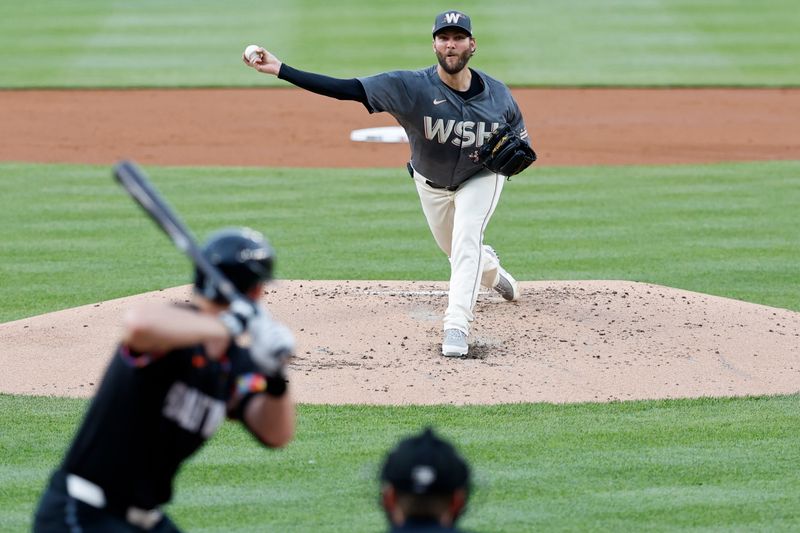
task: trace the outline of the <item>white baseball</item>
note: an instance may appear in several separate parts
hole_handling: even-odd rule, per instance
[[[246,58],[252,63],[260,59],[260,55],[258,51],[260,47],[257,45],[251,45],[253,44],[247,46],[244,52]]]

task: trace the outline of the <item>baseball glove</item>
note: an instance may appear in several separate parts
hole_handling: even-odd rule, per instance
[[[510,125],[506,124],[496,130],[492,135],[477,151],[473,160],[494,172],[509,177],[520,173],[533,163],[537,158],[535,153],[528,143],[512,130]]]

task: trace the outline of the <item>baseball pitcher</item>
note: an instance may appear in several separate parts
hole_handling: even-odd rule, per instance
[[[256,53],[243,55],[244,63],[264,74],[271,74],[307,90],[338,99],[360,101],[370,113],[389,112],[405,130],[409,139],[411,154],[408,170],[415,182],[422,208],[436,243],[449,258],[451,265],[448,304],[443,323],[444,333],[442,352],[444,356],[465,356],[468,352],[468,337],[479,286],[492,288],[510,302],[520,297],[517,282],[501,265],[495,251],[483,242],[484,233],[498,203],[506,178],[521,172],[536,160],[536,156],[529,143],[528,134],[519,108],[505,84],[484,73],[466,66],[477,49],[470,18],[460,11],[447,11],[436,16],[432,30],[433,49],[439,64],[421,70],[387,72],[363,78],[339,79],[298,70],[282,62],[262,47],[256,47]]]

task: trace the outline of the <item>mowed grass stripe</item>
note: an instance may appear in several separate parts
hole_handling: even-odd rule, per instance
[[[263,44],[288,63],[299,68],[345,78],[398,69],[415,69],[434,63],[429,32],[436,13],[454,6],[412,0],[399,4],[344,0],[334,3],[311,0],[234,0],[223,3],[206,0],[167,2],[144,0],[133,3],[86,0],[75,6],[56,0],[0,3],[0,86],[7,88],[34,87],[169,87],[286,85],[277,79],[257,74],[241,65],[240,53],[251,41]],[[792,0],[690,2],[686,0],[590,2],[570,0],[555,3],[509,0],[501,4],[464,0],[458,7],[472,16],[479,52],[471,64],[513,85],[550,85],[797,86],[800,82],[800,40],[795,38],[800,16]]]
[[[340,531],[342,523],[352,524],[351,531],[380,531],[383,518],[377,507],[377,471],[385,452],[401,436],[431,424],[455,441],[474,467],[475,481],[471,512],[465,517],[464,527],[480,531],[683,530],[689,528],[790,531],[800,517],[800,475],[794,466],[800,458],[795,431],[800,425],[800,395],[750,398],[620,402],[610,404],[392,407],[300,405],[296,441],[281,451],[265,451],[238,426],[229,423],[181,472],[170,512],[187,531],[247,530]],[[0,396],[0,436],[0,447],[9,469],[0,470],[3,480],[0,496],[4,531],[23,531],[49,470],[56,465],[87,404],[84,400]],[[39,440],[42,446],[26,446]]]
[[[800,204],[800,165],[799,161],[690,166],[569,168],[554,167],[530,170],[508,182],[485,239],[497,249],[505,267],[520,280],[619,279],[648,282],[786,308],[800,310],[800,287],[796,282],[796,266],[800,261],[800,235],[796,230],[796,206]],[[402,169],[146,168],[154,182],[200,239],[219,227],[247,225],[264,231],[278,250],[277,274],[283,279],[447,280],[449,266],[430,235],[411,181]],[[112,180],[110,167],[0,164],[0,179],[4,185],[0,222],[4,235],[0,258],[4,297],[1,322],[50,311],[187,283],[192,276],[189,263]]]

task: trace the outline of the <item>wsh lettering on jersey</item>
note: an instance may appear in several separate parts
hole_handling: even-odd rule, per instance
[[[499,127],[499,123],[493,122],[490,127],[485,122],[461,121],[456,121],[452,119],[445,120],[441,118],[434,119],[429,116],[424,116],[424,130],[426,139],[430,141],[434,139],[441,144],[449,142],[456,146],[465,147],[475,146],[479,147],[490,137],[493,131]]]
[[[162,412],[164,417],[173,421],[182,428],[193,433],[201,433],[204,438],[208,438],[214,433],[224,420],[225,414],[225,403],[181,382],[176,382],[171,387],[166,397]]]

